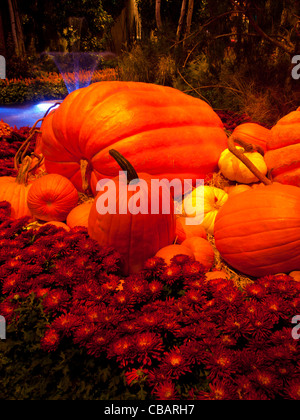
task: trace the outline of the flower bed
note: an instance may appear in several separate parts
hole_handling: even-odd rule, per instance
[[[5,104],[9,104],[27,101],[36,101],[54,99],[63,99],[68,93],[64,80],[62,75],[57,73],[44,73],[37,77],[20,79],[6,79],[0,80],[0,103]],[[115,69],[107,69],[95,71],[91,79],[92,83],[107,80],[117,80],[117,75]],[[86,81],[86,72],[79,72],[78,77],[78,82],[83,85]],[[74,80],[74,73],[66,73],[65,77],[70,81]]]
[[[29,224],[29,217],[16,220],[10,218],[10,205],[4,201],[0,205],[0,260],[1,298],[0,312],[8,322],[8,341],[3,344],[0,389],[5,398],[71,398],[184,400],[225,399],[235,400],[300,399],[299,343],[292,336],[292,317],[300,313],[300,283],[287,275],[267,276],[248,283],[241,289],[233,280],[217,279],[208,281],[202,265],[185,257],[176,257],[168,268],[160,258],[148,259],[144,271],[126,278],[121,276],[119,254],[111,248],[102,248],[90,238],[85,228],[74,228],[68,231],[49,225],[34,229]],[[1,167],[1,176],[18,143],[11,142],[11,132],[0,144],[7,153]],[[79,379],[84,369],[84,379]]]

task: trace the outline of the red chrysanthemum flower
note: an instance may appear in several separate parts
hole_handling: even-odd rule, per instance
[[[186,302],[187,300],[188,305],[201,305],[205,303],[206,301],[206,299],[204,295],[203,294],[202,290],[196,289],[191,289],[186,292],[185,296]]]
[[[160,329],[162,325],[163,321],[163,316],[164,315],[159,312],[146,312],[140,316],[137,321],[137,325],[140,329],[141,330],[148,330],[148,331]]]
[[[180,254],[176,255],[171,259],[171,264],[175,264],[182,266],[186,264],[189,264],[193,262],[192,258],[186,255]]]
[[[108,292],[112,292],[116,290],[118,288],[120,281],[119,277],[114,275],[109,275],[108,277],[107,275],[106,281],[101,284],[101,289],[104,293]]]
[[[260,369],[255,371],[248,375],[248,377],[253,384],[256,391],[260,393],[265,394],[269,398],[273,398],[280,391],[282,387],[282,383],[274,373],[269,370]]]
[[[89,282],[89,283],[80,284],[73,287],[73,293],[72,291],[73,301],[75,302],[82,303],[83,301],[96,302],[100,302],[104,299],[105,295],[101,290],[100,286],[94,283]]]
[[[256,339],[265,339],[272,333],[272,329],[275,323],[275,322],[269,314],[269,313],[261,309],[259,309],[253,313],[249,316],[249,323],[250,321],[249,329],[251,332],[252,336]]]
[[[175,264],[171,264],[165,268],[161,274],[160,279],[163,283],[165,283],[170,286],[177,282],[181,279],[182,271],[180,266]]]
[[[236,387],[229,381],[227,379],[223,380],[215,380],[211,383],[209,385],[210,390],[209,392],[205,391],[199,391],[196,395],[197,400],[231,400],[236,399],[236,395],[235,391]]]
[[[73,339],[74,343],[77,343],[81,345],[85,345],[91,338],[95,332],[95,325],[92,323],[82,323],[75,328],[73,332]]]
[[[152,295],[151,298],[154,300],[158,298],[161,294],[163,290],[163,285],[160,281],[154,280],[149,283],[149,289]]]
[[[19,286],[20,284],[20,276],[17,274],[13,273],[5,278],[3,282],[2,289],[2,293],[5,294],[12,293],[12,292],[20,290]]]
[[[69,334],[72,330],[74,328],[80,323],[80,319],[75,315],[71,313],[65,313],[56,318],[55,319],[52,323],[52,328],[53,328],[65,334]]]
[[[299,377],[290,381],[289,382],[285,388],[285,395],[289,398],[293,400],[300,400],[300,376],[297,376]]]
[[[96,357],[99,357],[105,353],[107,349],[107,347],[115,336],[116,335],[112,332],[107,332],[100,329],[100,330],[96,329],[93,334],[89,339],[86,345],[87,350],[88,354],[92,355]]]
[[[49,291],[43,300],[43,306],[45,311],[57,312],[61,312],[68,307],[68,302],[69,304],[70,297],[67,291],[60,289],[54,289]]]
[[[270,295],[262,301],[262,307],[264,311],[268,312],[268,313],[274,322],[277,322],[280,318],[285,319],[289,319],[290,314],[289,307],[290,309],[290,304],[289,304],[282,298],[278,296],[274,296]]]
[[[190,359],[186,358],[184,353],[182,352],[180,348],[176,347],[167,352],[166,352],[161,364],[161,368],[166,374],[172,378],[177,379],[188,372],[191,372],[191,368]]]
[[[223,288],[216,293],[215,292],[215,296],[218,300],[218,303],[220,311],[225,310],[231,311],[236,309],[237,308],[241,307],[243,303],[243,296],[241,292],[235,287],[232,285],[227,283],[227,286]]]
[[[205,269],[203,265],[198,261],[193,261],[183,265],[182,269],[182,273],[185,278],[185,280],[188,284],[191,279],[195,278],[201,278],[203,283],[205,279]]]
[[[15,310],[18,306],[18,305],[17,301],[14,301],[10,299],[2,302],[0,302],[0,314],[5,318],[7,322],[10,321],[15,318],[16,315]]]
[[[148,287],[148,282],[143,279],[141,275],[135,275],[137,276],[132,276],[127,278],[123,285],[123,289],[125,293],[129,293],[132,297],[132,299],[136,302],[142,302],[142,301],[147,299],[150,295],[149,286]]]
[[[58,332],[54,329],[52,328],[48,328],[48,331],[47,329],[44,336],[41,340],[41,348],[45,351],[49,351],[47,352],[54,351],[57,349],[60,342],[60,336]]]
[[[101,325],[102,328],[111,329],[116,328],[123,319],[124,318],[124,314],[117,308],[113,307],[104,307],[99,310],[99,317],[97,320]]]
[[[252,331],[251,326],[249,319],[242,314],[238,314],[232,313],[234,314],[230,314],[225,318],[224,323],[222,327],[222,332],[229,335],[234,338],[245,337],[249,337]]]
[[[36,287],[34,291],[35,295],[39,298],[44,298],[51,290],[50,288]]]
[[[119,363],[120,361],[120,366],[124,367],[125,366],[131,361],[131,351],[134,344],[130,338],[130,337],[126,336],[124,337],[123,337],[113,341],[109,346],[107,350],[107,357],[110,358],[115,358]]]
[[[264,288],[262,284],[253,283],[249,283],[251,284],[247,284],[244,289],[246,293],[249,297],[256,298],[254,299],[260,300],[264,298],[266,294],[266,291],[265,286]]]
[[[153,392],[157,400],[177,400],[180,398],[175,385],[172,381],[168,380],[159,384],[154,388]]]
[[[116,252],[113,253],[104,257],[102,261],[102,264],[105,270],[109,273],[115,273],[119,272],[122,264],[121,261],[121,255]]]
[[[130,386],[135,384],[144,379],[148,372],[148,370],[146,369],[132,369],[129,371],[125,372],[126,383]]]
[[[113,295],[110,299],[110,303],[112,307],[117,306],[115,307],[126,309],[132,308],[134,302],[132,298],[129,294],[122,291],[119,291]]]
[[[231,377],[236,374],[237,369],[238,357],[234,351],[224,347],[215,348],[207,357],[207,360],[205,364],[205,368],[210,371],[209,376],[210,379],[219,378],[227,378]]]
[[[132,347],[132,361],[136,360],[143,365],[151,365],[153,360],[152,359],[160,360],[164,349],[163,343],[160,335],[150,332],[144,332],[135,334],[131,337],[133,349]]]
[[[150,258],[145,262],[144,267],[145,272],[147,270],[151,271],[155,273],[160,273],[161,271],[166,265],[165,261],[161,258],[157,257],[152,257],[154,258]]]

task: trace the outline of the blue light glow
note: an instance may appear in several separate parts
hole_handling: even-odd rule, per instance
[[[48,109],[59,101],[54,100],[49,101],[44,101],[37,103],[18,104],[10,105],[0,105],[0,119],[12,127],[18,128],[27,126],[32,127],[38,119],[43,118]]]

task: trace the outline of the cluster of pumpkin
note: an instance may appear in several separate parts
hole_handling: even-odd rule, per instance
[[[27,156],[22,160],[17,178],[2,177],[0,183],[0,200],[10,201],[15,217],[28,214],[42,221],[63,223],[66,229],[79,225],[87,226],[90,237],[102,244],[115,247],[124,257],[124,274],[134,273],[140,270],[147,259],[157,255],[169,261],[174,255],[184,253],[199,261],[209,270],[213,267],[215,254],[207,235],[213,235],[216,247],[222,257],[231,267],[250,276],[258,277],[263,275],[300,270],[300,109],[285,116],[270,130],[253,123],[240,124],[233,132],[228,140],[221,120],[208,104],[172,88],[149,84],[130,82],[100,82],[78,90],[67,96],[60,106],[44,118],[36,146],[34,158]],[[206,179],[219,170],[232,184],[227,190],[207,185],[193,189],[182,201],[183,214],[175,219],[173,197],[169,193],[170,214],[152,214],[151,210],[145,214],[121,213],[100,215],[97,208],[97,200],[105,192],[96,190],[99,179],[114,179],[116,187],[117,209],[121,200],[119,190],[126,188],[127,205],[133,194],[130,183],[140,184],[140,195],[150,199],[152,179],[180,179],[183,183],[188,180]],[[200,225],[189,225],[187,219],[193,215],[189,210],[198,194],[202,196],[204,207],[204,218]],[[126,186],[118,175],[120,168],[129,174]],[[91,199],[79,205],[79,197],[82,193]],[[43,165],[35,168],[39,155]],[[159,203],[167,198],[161,193]],[[146,181],[146,189],[141,181]]]

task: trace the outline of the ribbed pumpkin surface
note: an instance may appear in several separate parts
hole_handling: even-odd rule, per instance
[[[147,259],[153,257],[159,249],[173,243],[175,236],[175,222],[174,205],[170,195],[165,196],[168,200],[170,204],[169,212],[164,214],[160,212],[156,213],[151,211],[151,198],[152,194],[151,181],[151,177],[147,174],[139,173],[140,179],[146,182],[146,186],[137,182],[140,187],[140,199],[141,203],[147,201],[147,214],[143,214],[139,212],[135,214],[129,211],[129,203],[133,199],[135,192],[128,190],[126,195],[122,192],[127,188],[127,184],[123,177],[118,177],[114,179],[116,187],[116,213],[108,212],[105,214],[99,214],[98,209],[98,201],[104,193],[100,190],[93,203],[89,214],[88,225],[88,232],[90,237],[95,240],[102,246],[112,246],[122,255],[124,262],[123,270],[125,275],[135,273],[142,269],[144,264]],[[160,190],[156,200],[160,210],[163,202],[164,193]],[[119,214],[119,208],[125,209],[124,213]],[[122,191],[120,195],[120,187]]]
[[[232,133],[234,137],[238,138],[248,143],[254,144],[262,147],[265,152],[267,147],[267,142],[271,139],[271,131],[268,129],[256,123],[244,123],[237,126]]]
[[[229,198],[219,211],[215,221],[215,244],[223,259],[234,268],[245,274],[257,277],[266,275],[292,271],[300,269],[300,189],[294,186],[277,184],[276,183],[268,186],[263,186],[242,193]]]
[[[264,157],[268,168],[271,172],[273,180],[280,183],[294,185],[300,187],[300,108],[297,110],[292,112],[281,118],[271,130],[272,136],[267,145],[267,151]]]
[[[78,192],[72,183],[66,178],[57,174],[48,174],[36,180],[29,191],[27,199],[28,206],[32,214],[37,218],[44,221],[65,221],[68,214],[77,204],[78,200]]]
[[[17,219],[26,216],[31,216],[31,213],[27,205],[27,198],[30,187],[31,189],[31,184],[26,185],[22,183],[18,183],[14,177],[0,177],[0,201],[8,201],[11,205],[11,216]]]
[[[220,153],[226,148],[227,140],[221,120],[207,103],[173,88],[150,84],[133,82],[96,82],[88,87],[77,90],[68,95],[59,107],[45,118],[42,125],[42,140],[40,146],[45,159],[47,173],[58,173],[70,179],[78,189],[82,189],[80,164],[87,163],[87,176],[94,193],[97,180],[104,178],[111,178],[118,175],[118,169],[108,152],[112,148],[117,150],[130,161],[137,171],[169,179],[178,178],[202,179],[217,169],[217,164]]]

